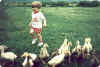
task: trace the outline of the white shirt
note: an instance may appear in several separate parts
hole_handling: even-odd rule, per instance
[[[34,14],[34,12],[32,12],[32,19],[36,19],[36,21],[32,22],[32,27],[35,28],[42,28],[42,20],[45,20],[45,17],[42,12],[37,12],[39,13]]]

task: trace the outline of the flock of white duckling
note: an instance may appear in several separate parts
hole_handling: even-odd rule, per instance
[[[91,38],[87,37],[89,38],[85,38],[85,42],[84,45],[80,45],[80,41],[79,40],[76,42],[75,49],[74,47],[71,52],[71,48],[72,44],[71,42],[67,40],[67,38],[64,39],[64,41],[59,49],[56,49],[52,54],[51,60],[50,58],[49,60],[45,62],[44,58],[45,60],[45,58],[49,58],[50,56],[47,50],[48,45],[46,42],[41,49],[40,54],[38,57],[37,54],[25,52],[20,56],[25,58],[22,64],[23,67],[34,67],[34,63],[35,65],[34,61],[35,62],[37,58],[40,58],[40,62],[41,61],[45,64],[47,64],[47,66],[57,67],[55,66],[63,62],[66,55],[67,56],[72,56],[70,55],[76,51],[78,52],[78,54],[79,56],[81,52],[83,52],[85,56],[85,51],[87,56],[88,55],[89,56],[92,49],[93,49],[91,43]],[[7,59],[13,61],[17,58],[17,55],[15,53],[11,52],[6,52],[3,50],[9,47],[2,45],[0,45],[1,54],[1,58]]]

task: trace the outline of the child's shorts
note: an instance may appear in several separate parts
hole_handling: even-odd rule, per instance
[[[43,32],[42,31],[42,29],[40,28],[32,28],[30,29],[30,33],[32,33],[33,35],[34,32],[39,33]]]

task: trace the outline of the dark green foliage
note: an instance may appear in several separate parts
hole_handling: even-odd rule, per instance
[[[42,2],[42,6],[44,7],[48,6],[46,7],[50,6],[48,7],[60,7],[58,6],[63,7],[78,7],[76,6],[81,7],[95,7],[100,6],[100,2],[96,1],[78,1],[80,2],[74,1],[71,2],[67,1],[55,1],[57,2],[48,1],[50,2],[46,1],[44,2]],[[19,2],[8,2],[8,4],[6,5],[10,6],[14,6],[23,7],[28,6],[26,7],[31,7],[32,2],[28,1],[30,2],[23,2],[17,1]]]
[[[79,6],[86,7],[95,7],[99,5],[99,2],[97,1],[80,1]]]

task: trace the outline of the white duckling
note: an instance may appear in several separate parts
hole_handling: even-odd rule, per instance
[[[48,62],[49,65],[53,67],[54,67],[64,61],[65,54],[61,54],[56,56],[55,56],[50,60]]]
[[[80,41],[78,39],[76,42],[76,50],[79,56],[82,52],[82,46],[80,45]]]
[[[65,56],[70,56],[71,54],[70,50],[70,46],[72,46],[72,43],[70,42],[67,43],[69,44],[65,47],[63,52],[67,55]]]
[[[68,43],[67,50],[70,50],[71,45],[72,47],[72,42],[70,40]]]
[[[88,53],[89,55],[89,53],[92,49],[92,46],[90,42],[91,42],[91,39],[89,38],[85,38],[85,42],[82,49],[83,51],[87,51]]]
[[[0,45],[1,48],[7,49],[8,47],[4,45]]]
[[[74,53],[76,50],[76,46],[72,49],[72,53]]]
[[[41,49],[40,54],[40,58],[44,58],[49,57],[49,54],[47,50],[48,44],[46,42]]]
[[[25,57],[25,59],[23,63],[22,64],[23,67],[32,67],[34,64],[32,60],[32,59],[28,53],[29,52],[23,52],[25,53],[21,56],[24,57]]]
[[[80,41],[78,40],[77,39],[76,45],[76,49],[81,49]]]
[[[64,48],[63,46],[62,53],[66,53],[66,55],[67,57],[67,53],[69,55],[71,55],[70,48],[72,45],[72,43],[71,42],[67,42],[67,46],[66,44]]]
[[[63,43],[59,49],[58,48],[58,53],[61,54],[62,54],[63,51],[64,53],[64,49],[67,45],[68,40],[65,38]]]
[[[86,38],[86,41],[88,45],[90,50],[92,50],[91,38]]]
[[[57,55],[58,55],[58,48],[55,48],[51,55],[53,57]]]
[[[14,61],[17,57],[17,55],[15,53],[11,52],[4,52],[4,47],[0,46],[1,53],[1,57],[9,60]]]
[[[71,63],[70,62],[70,61],[71,57],[70,59],[71,53],[70,48],[72,45],[71,41],[70,43],[69,41],[68,44],[64,49],[65,57],[65,62]]]
[[[75,48],[72,49],[72,53],[76,51],[79,51],[81,48],[80,41],[78,40],[77,39]]]
[[[37,59],[37,55],[33,53],[29,53],[30,58],[31,56],[32,61],[35,61]]]

